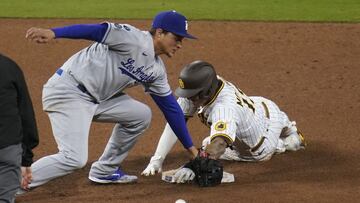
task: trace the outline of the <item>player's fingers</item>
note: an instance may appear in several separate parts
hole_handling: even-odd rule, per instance
[[[179,183],[180,183],[181,179],[181,174],[177,174],[177,177],[175,174],[175,178],[174,176],[176,182]]]
[[[26,36],[28,39],[32,39],[40,37],[38,32],[38,28],[33,28],[29,29]]]
[[[41,38],[37,38],[34,40],[38,43],[45,43],[44,39]]]
[[[181,169],[177,171],[174,175],[175,180],[176,180],[180,177],[181,173]]]
[[[191,173],[188,172],[190,171],[187,171],[184,176],[182,180],[182,183],[184,183],[188,181],[190,177]]]
[[[148,174],[147,167],[141,174],[141,175],[148,176]]]
[[[48,43],[49,41],[49,39],[44,37],[43,38],[42,37],[40,41],[42,41],[39,43]]]
[[[30,38],[32,36],[34,28],[32,27],[33,28],[28,29],[25,36],[26,38]]]
[[[150,174],[153,175],[155,175],[155,169],[152,167],[150,170]]]
[[[29,182],[31,182],[33,178],[32,175],[32,173],[28,174],[27,178]]]
[[[190,171],[187,171],[184,176],[181,183],[184,183],[188,181],[190,177],[191,173],[188,172]]]
[[[24,177],[21,182],[21,188],[26,190],[27,188],[28,190],[28,186],[30,182],[26,179]]]
[[[46,37],[44,36],[38,36],[36,39],[37,42],[40,43],[46,43],[50,40]]]
[[[182,181],[182,176],[181,176],[177,178],[176,181],[177,183],[181,183]]]
[[[190,181],[194,179],[195,177],[195,173],[193,171],[190,175],[188,182],[189,181]]]
[[[153,167],[149,164],[146,168],[142,173],[143,175],[148,176],[151,174],[151,170]]]
[[[161,173],[162,172],[162,168],[161,167],[158,169],[158,173]]]
[[[180,174],[180,175],[177,179],[177,183],[183,183],[184,179],[184,176],[187,174],[183,172],[181,173]]]

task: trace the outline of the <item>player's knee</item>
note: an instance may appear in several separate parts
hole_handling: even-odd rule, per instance
[[[84,168],[87,162],[87,157],[83,157],[76,160],[76,162],[75,167],[79,169],[83,168],[83,166]]]
[[[122,124],[121,128],[126,129],[127,132],[130,133],[134,133],[136,134],[140,132],[140,133],[147,129],[149,127],[151,120],[151,115],[152,117],[151,111],[149,107],[145,105],[141,105],[143,106],[138,106],[137,111],[133,113],[132,121],[125,123],[125,125],[121,123],[119,124]]]
[[[150,124],[152,116],[152,114],[151,110],[148,106],[144,105],[143,109],[142,109],[140,117],[139,122],[144,129],[148,128]]]
[[[86,165],[87,161],[87,154],[79,155],[81,154],[71,153],[63,153],[64,161],[66,165],[74,169],[80,169],[84,167]]]

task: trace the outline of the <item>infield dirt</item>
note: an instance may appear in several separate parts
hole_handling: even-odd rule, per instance
[[[93,123],[89,140],[89,159],[86,167],[71,174],[57,179],[17,198],[18,203],[53,202],[173,202],[180,198],[190,202],[356,202],[360,197],[360,158],[359,154],[360,138],[359,134],[360,100],[360,24],[321,23],[249,22],[222,22],[196,21],[190,23],[190,32],[200,39],[195,41],[185,40],[182,48],[173,59],[164,58],[172,90],[176,88],[178,73],[185,64],[198,59],[209,61],[216,67],[218,74],[235,84],[248,95],[260,95],[275,101],[298,125],[304,134],[308,144],[307,150],[276,155],[270,161],[259,163],[224,162],[225,170],[235,174],[236,182],[211,188],[200,188],[195,185],[178,185],[162,182],[159,175],[152,177],[141,177],[140,173],[146,166],[155,148],[165,123],[164,118],[149,96],[139,87],[128,90],[129,94],[152,107],[153,117],[151,126],[139,140],[122,166],[127,173],[139,175],[139,183],[130,185],[98,185],[90,183],[87,177],[90,164],[101,155],[114,125]],[[41,94],[43,85],[66,59],[92,42],[61,39],[48,44],[42,45],[29,42],[24,37],[27,29],[33,26],[52,27],[83,23],[96,23],[102,20],[24,19],[0,19],[0,52],[14,59],[23,69],[31,95],[37,119],[40,136],[40,144],[35,151],[35,159],[57,152],[48,117],[42,110]],[[164,163],[164,170],[174,169],[187,161],[187,154],[178,143]],[[208,133],[208,129],[200,124],[197,118],[193,118],[188,125],[195,143],[199,146],[202,140]],[[151,21],[108,20],[114,22],[128,23],[145,30],[150,26]]]

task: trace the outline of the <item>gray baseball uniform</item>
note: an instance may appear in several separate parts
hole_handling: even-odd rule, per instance
[[[160,57],[155,56],[152,38],[149,32],[141,31],[130,25],[108,23],[108,29],[101,43],[95,43],[72,56],[63,65],[49,80],[44,86],[43,93],[43,109],[48,113],[59,150],[57,154],[52,155],[41,158],[32,165],[33,173],[33,181],[29,187],[35,187],[43,184],[54,178],[70,173],[74,170],[82,167],[86,164],[88,156],[88,137],[90,126],[92,121],[116,123],[109,141],[104,152],[98,161],[92,164],[90,175],[98,176],[107,175],[115,170],[127,155],[139,136],[149,125],[151,118],[151,110],[144,104],[139,102],[122,92],[125,89],[140,84],[144,86],[145,91],[156,95],[163,96],[171,94],[164,65]]]

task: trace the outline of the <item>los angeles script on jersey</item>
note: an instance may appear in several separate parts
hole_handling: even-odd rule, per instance
[[[122,67],[118,67],[121,71],[124,75],[125,74],[139,82],[144,83],[150,83],[154,82],[155,78],[155,76],[153,76],[153,72],[148,73],[148,74],[143,71],[145,67],[144,66],[136,67],[133,65],[135,62],[135,60],[131,58],[128,59],[128,60],[124,62],[123,60],[121,63]]]

